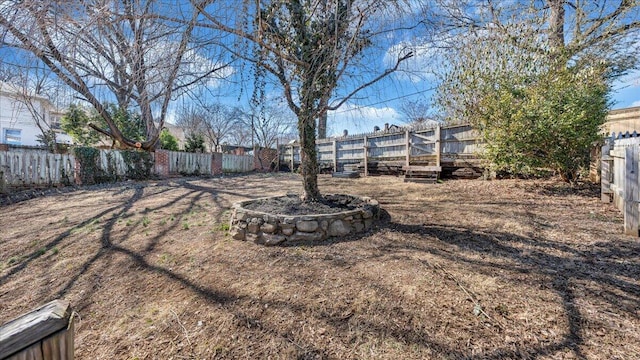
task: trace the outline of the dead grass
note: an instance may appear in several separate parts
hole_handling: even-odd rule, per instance
[[[0,324],[54,298],[67,298],[80,316],[76,326],[76,354],[79,359],[203,359],[207,358],[338,359],[484,359],[535,358],[640,359],[640,239],[621,236],[622,218],[612,206],[601,204],[597,193],[588,188],[572,191],[552,181],[450,181],[435,185],[405,184],[393,176],[356,179],[321,178],[322,191],[371,196],[379,200],[386,213],[377,229],[365,235],[331,242],[271,248],[231,240],[227,233],[228,208],[235,201],[301,189],[296,175],[255,175],[239,177],[137,184],[48,196],[0,207]]]

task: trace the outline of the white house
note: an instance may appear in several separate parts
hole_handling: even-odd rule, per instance
[[[72,140],[70,136],[63,132],[60,128],[60,120],[64,113],[55,108],[51,101],[46,98],[40,96],[26,95],[24,91],[10,84],[0,82],[0,143],[12,145],[39,146],[43,145],[38,140],[38,135],[42,135],[42,132],[37,125],[36,118],[44,122],[44,128],[53,130],[56,134],[56,139],[57,143],[72,144]]]

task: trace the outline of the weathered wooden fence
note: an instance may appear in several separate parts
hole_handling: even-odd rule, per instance
[[[69,183],[73,182],[73,178],[75,162],[73,155],[65,154],[52,154],[45,150],[27,149],[12,149],[8,151],[0,151],[0,191],[3,191],[4,187],[51,186],[56,184]]]
[[[618,209],[624,213],[624,233],[638,237],[638,232],[640,220],[639,204],[640,200],[640,181],[639,170],[640,138],[635,132],[631,134],[620,134],[616,137],[613,133],[602,148],[601,169],[601,198],[604,203],[613,202]]]
[[[212,154],[202,153],[193,153],[170,151],[169,154],[169,173],[174,174],[193,174],[197,175],[202,174],[212,174],[211,160]]]
[[[98,166],[105,171],[122,178],[126,176],[127,172],[127,166],[122,155],[120,151],[116,150],[108,150],[104,149],[100,151],[100,157]],[[109,169],[113,169],[113,173],[110,172]]]
[[[215,163],[214,158],[216,155],[209,153],[192,153],[169,151],[169,174],[181,174],[186,175],[197,174],[213,174],[215,170],[211,165]],[[250,155],[218,154],[221,155],[222,161],[221,168],[217,171],[238,173],[254,171],[254,157]]]
[[[247,172],[254,170],[254,156],[247,155],[222,154],[222,168],[223,172],[232,172],[236,173]]]
[[[76,183],[80,183],[78,173],[80,166],[75,156],[71,154],[53,154],[41,149],[13,148],[3,147],[0,151],[0,193],[23,188],[44,187]],[[253,171],[256,167],[253,155],[240,155],[162,151],[163,156],[154,155],[155,165],[162,163],[162,167],[153,166],[158,176],[177,175],[212,175],[227,172],[239,173]],[[128,175],[129,168],[120,150],[104,150],[100,151],[96,166],[113,179],[125,179]],[[159,168],[167,169],[165,173],[159,172]]]
[[[0,360],[73,360],[74,356],[74,332],[72,312],[69,303],[65,301],[55,300],[31,312],[0,326]]]
[[[321,167],[331,167],[337,171],[341,171],[348,164],[362,163],[366,167],[369,162],[395,162],[401,165],[424,165],[428,164],[439,166],[444,163],[453,166],[466,162],[478,162],[477,152],[482,150],[482,145],[478,134],[469,124],[463,125],[434,125],[422,127],[405,127],[384,131],[353,135],[343,137],[317,140],[316,145],[318,160]],[[296,144],[283,145],[281,153],[281,162],[293,168],[300,163],[300,147]]]

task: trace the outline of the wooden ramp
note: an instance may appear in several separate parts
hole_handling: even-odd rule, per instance
[[[404,178],[404,182],[432,183],[436,183],[438,178],[439,174],[443,169],[439,166],[403,166],[402,169],[405,173]]]

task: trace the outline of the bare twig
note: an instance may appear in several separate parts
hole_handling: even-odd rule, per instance
[[[170,311],[174,316],[175,317],[178,324],[183,330],[185,339],[186,339],[188,344],[191,345],[192,345],[188,335],[188,333],[186,329],[181,322],[177,314],[171,309]]]
[[[505,328],[495,319],[494,319],[485,312],[476,295],[472,291],[468,289],[452,274],[448,271],[442,266],[438,264],[431,264],[426,261],[418,259],[420,263],[427,267],[431,266],[436,269],[441,271],[446,277],[452,281],[464,292],[468,299],[474,303],[474,309],[478,309],[479,313],[483,314],[486,318],[497,326],[501,329]]]

